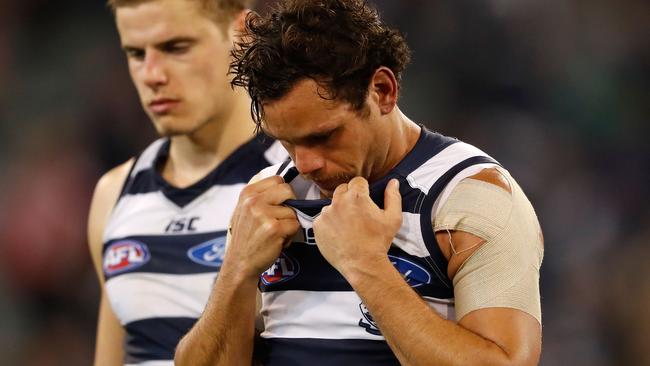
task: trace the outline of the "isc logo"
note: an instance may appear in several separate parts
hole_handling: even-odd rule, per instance
[[[149,261],[150,257],[149,250],[145,244],[137,241],[129,240],[115,242],[107,248],[104,255],[103,267],[105,274],[110,275],[115,274],[134,269],[143,265]]]
[[[295,261],[285,254],[281,253],[280,255],[267,271],[263,272],[261,276],[261,281],[266,285],[270,285],[280,283],[288,280],[296,276],[299,272],[299,266],[297,261]]]

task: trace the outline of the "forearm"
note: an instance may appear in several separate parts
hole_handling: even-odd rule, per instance
[[[374,318],[391,348],[403,365],[422,365],[426,364],[447,365],[471,364],[476,365],[504,365],[513,363],[512,359],[499,345],[472,332],[451,321],[444,319],[423,301],[416,292],[411,289],[391,263],[387,260],[380,263],[374,263],[371,267],[359,266],[345,275]],[[364,271],[364,267],[370,269]]]
[[[106,294],[102,290],[98,321],[94,366],[116,366],[124,364],[124,349],[123,345],[124,341],[125,333],[123,328],[114,314],[108,301]]]
[[[219,275],[204,313],[187,335],[183,338],[176,349],[175,364],[180,366],[223,365],[250,365],[252,361],[254,331],[255,303],[257,287],[257,279],[242,276],[240,271],[230,267],[226,261]]]

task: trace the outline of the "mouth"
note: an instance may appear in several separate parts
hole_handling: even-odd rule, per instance
[[[159,98],[155,99],[148,104],[148,107],[150,111],[157,115],[161,115],[169,113],[181,102],[177,99],[165,98]]]

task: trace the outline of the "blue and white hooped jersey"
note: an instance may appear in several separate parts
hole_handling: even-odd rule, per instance
[[[193,325],[204,309],[224,256],[226,231],[240,192],[253,175],[265,167],[286,160],[287,153],[278,142],[259,136],[241,146],[208,175],[190,187],[179,189],[172,186],[163,179],[156,168],[169,153],[170,139],[160,139],[151,144],[136,160],[105,228],[103,240],[103,269],[107,294],[112,308],[126,331],[125,350],[125,364],[153,365],[173,365],[174,351],[179,340]]]
[[[282,175],[292,187],[298,199],[284,202],[295,210],[302,228],[272,266],[261,275],[259,288],[262,294],[263,341],[256,353],[265,366],[292,365],[356,365],[400,365],[388,346],[372,316],[349,284],[321,255],[316,245],[311,223],[331,201],[321,197],[317,186],[299,176],[292,162],[265,169],[261,176]],[[407,283],[435,310],[446,319],[455,320],[453,286],[447,275],[447,262],[438,245],[432,227],[433,215],[459,180],[498,163],[477,148],[457,140],[428,131],[423,127],[420,137],[412,151],[386,176],[370,185],[370,196],[379,207],[383,207],[384,190],[389,180],[395,178],[399,179],[402,198],[403,223],[388,253],[388,257]]]

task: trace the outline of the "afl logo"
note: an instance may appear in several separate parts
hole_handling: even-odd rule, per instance
[[[388,255],[390,261],[395,267],[402,275],[404,279],[410,286],[414,288],[423,285],[431,283],[431,274],[426,270],[422,267],[415,263],[406,259],[391,255]]]
[[[300,269],[298,262],[292,259],[282,252],[270,268],[261,275],[261,281],[266,285],[272,285],[287,281],[298,275]]]
[[[195,262],[202,265],[214,267],[220,267],[222,266],[226,248],[226,236],[222,236],[197,245],[189,249],[187,252],[188,257]]]
[[[150,255],[148,247],[143,243],[132,240],[124,240],[111,244],[106,250],[104,255],[103,268],[106,275],[111,275],[135,269],[144,265],[150,260]]]

